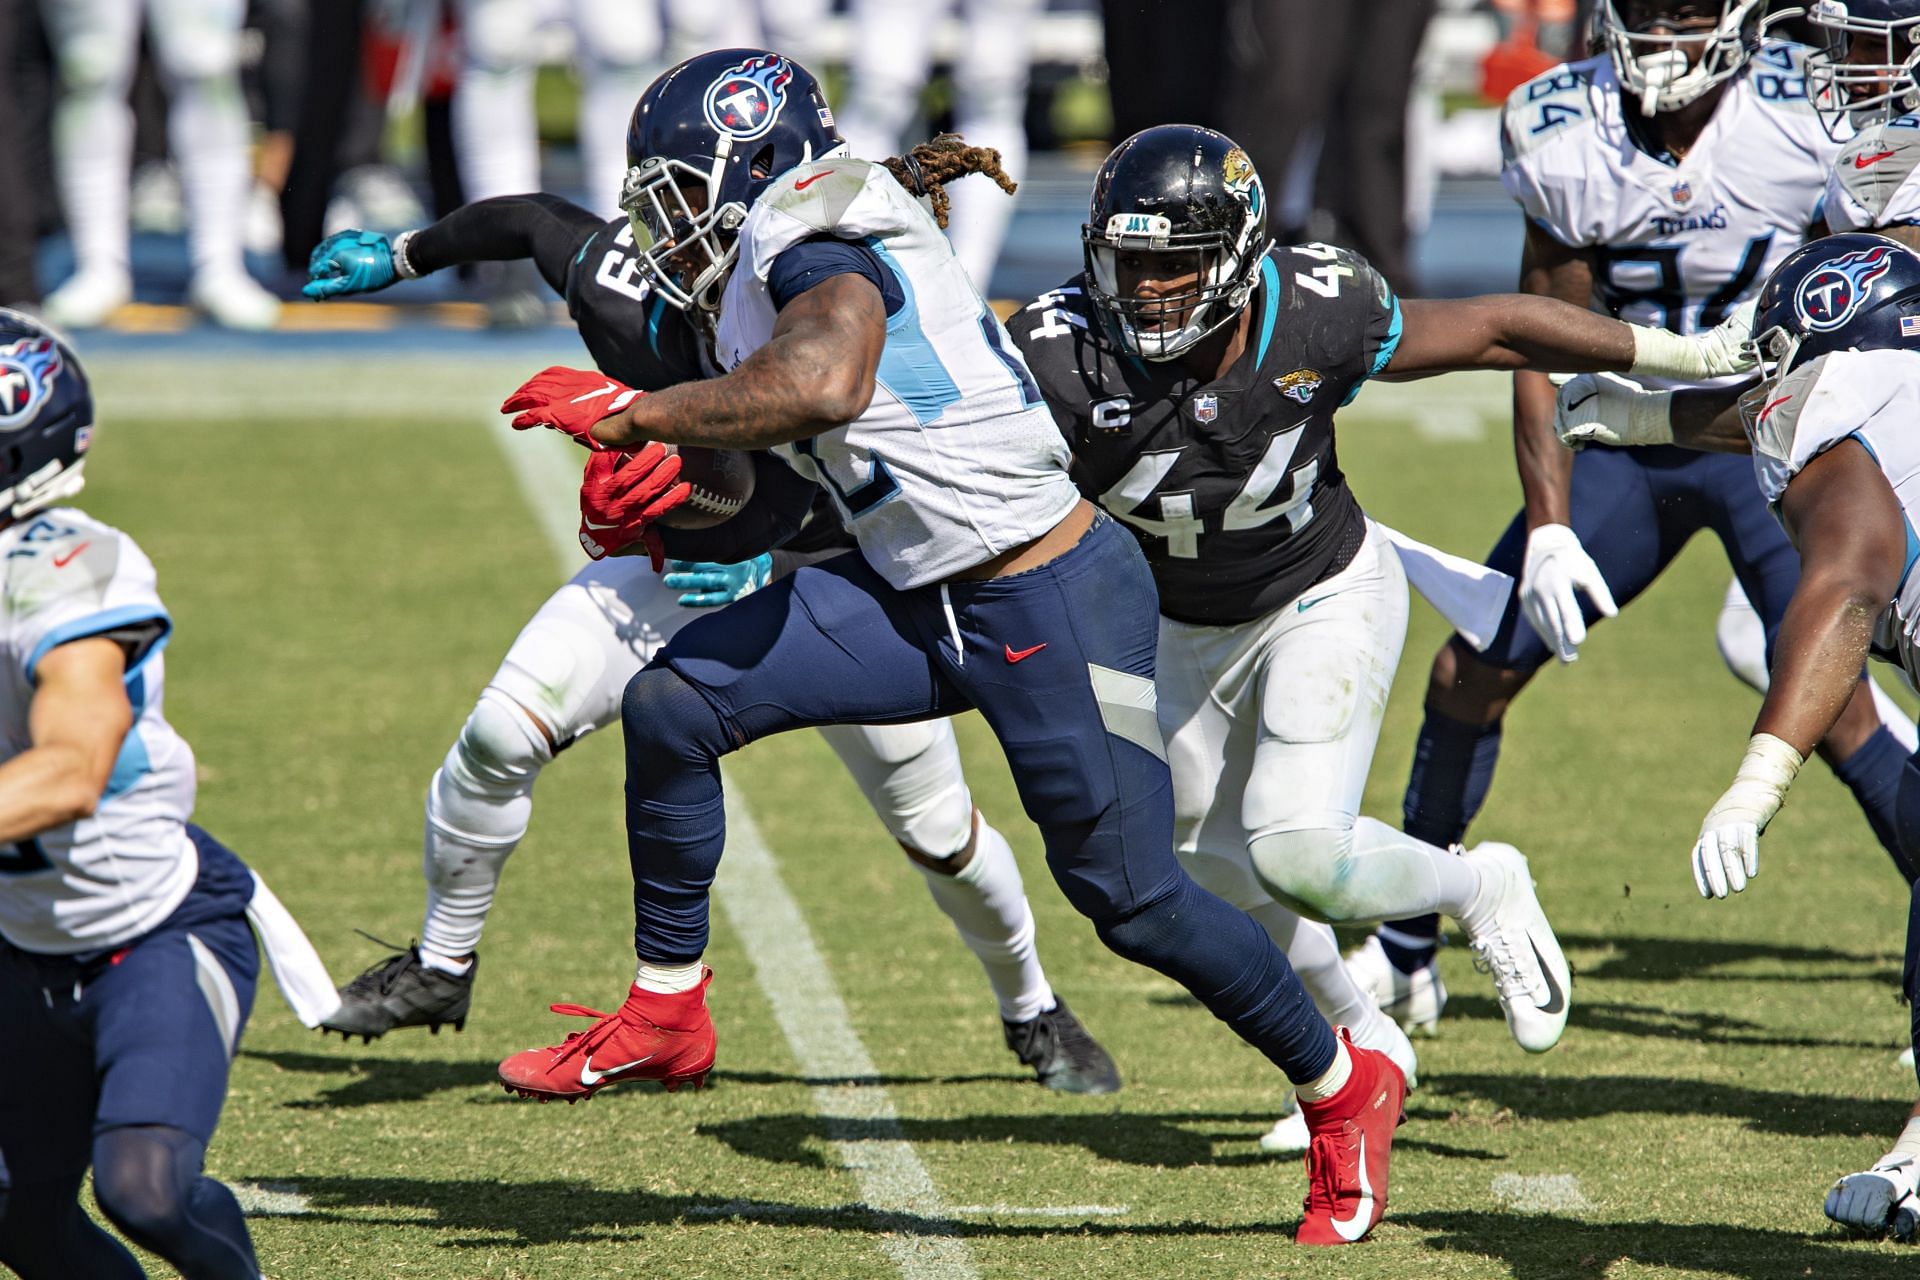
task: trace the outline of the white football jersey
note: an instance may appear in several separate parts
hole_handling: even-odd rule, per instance
[[[192,811],[197,781],[192,751],[161,715],[165,671],[161,654],[171,622],[157,594],[154,567],[131,538],[75,509],[53,507],[0,532],[0,763],[30,748],[29,718],[39,662],[59,644],[101,634],[121,639],[131,647],[125,682],[135,715],[95,815],[0,849],[0,935],[23,950],[60,954],[114,947],[153,929],[179,906],[198,876],[198,857],[184,826]]]
[[[1820,216],[1822,197],[1839,145],[1828,138],[1806,95],[1802,45],[1767,41],[1744,73],[1731,82],[1699,140],[1678,163],[1647,154],[1632,138],[1611,60],[1603,56],[1560,66],[1513,91],[1503,113],[1504,184],[1531,220],[1563,244],[1594,251],[1595,307],[1634,322],[1691,334],[1717,326],[1738,303],[1753,296],[1775,266],[1799,245]]]
[[[1877,655],[1899,663],[1909,675],[1920,681],[1920,574],[1914,573],[1920,547],[1920,434],[1913,426],[1920,418],[1920,352],[1903,350],[1839,351],[1816,358],[1796,370],[1770,395],[1755,430],[1755,472],[1769,505],[1777,504],[1794,475],[1825,450],[1850,437],[1857,437],[1877,462],[1901,506],[1905,521],[1906,569],[1898,594],[1876,621],[1874,644]]]
[[[941,581],[1047,532],[1073,508],[1079,495],[1068,475],[1069,451],[1002,324],[980,297],[931,215],[879,165],[848,158],[802,165],[781,177],[755,204],[740,231],[739,263],[723,294],[716,343],[721,364],[730,370],[771,339],[777,313],[766,281],[776,258],[796,243],[825,233],[872,247],[900,284],[906,303],[890,317],[873,402],[857,419],[832,431],[773,450],[799,472],[825,486],[869,563],[893,586],[903,590]]]
[[[1836,160],[1826,188],[1826,222],[1833,232],[1875,229],[1920,223],[1920,133],[1920,116],[1907,115],[1867,127],[1847,144]]]

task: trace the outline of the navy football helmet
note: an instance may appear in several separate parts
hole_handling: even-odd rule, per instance
[[[1711,0],[1601,0],[1594,10],[1591,46],[1608,51],[1623,93],[1647,116],[1679,110],[1740,73],[1758,45],[1766,0],[1719,0],[1710,25],[1692,22],[1687,14],[1716,8]]]
[[[0,308],[0,526],[76,495],[84,484],[83,465],[93,429],[94,409],[88,380],[77,358],[63,337],[40,321],[21,312]]]
[[[713,315],[737,253],[737,232],[753,202],[775,178],[802,164],[846,152],[819,82],[803,67],[776,52],[730,48],[701,54],[668,70],[647,88],[631,116],[627,141],[629,166],[621,202],[631,222],[640,269],[661,297],[676,308]]]
[[[1259,264],[1271,242],[1266,229],[1267,205],[1264,189],[1246,152],[1221,133],[1193,125],[1161,125],[1138,132],[1113,149],[1096,175],[1087,223],[1082,228],[1088,298],[1124,348],[1146,360],[1172,360],[1237,316],[1246,306],[1258,278]],[[1193,289],[1153,298],[1139,298],[1121,284],[1119,258],[1138,253],[1191,253],[1197,255],[1198,279]]]
[[[1831,136],[1840,138],[1845,121],[1858,127],[1903,114],[1920,106],[1920,82],[1915,79],[1920,53],[1920,0],[1817,0],[1806,9],[1805,20],[1820,41],[1806,61],[1808,92]]]
[[[1783,442],[1767,439],[1756,425],[1761,405],[1776,396],[1780,383],[1792,372],[1818,356],[1842,350],[1920,349],[1920,254],[1887,236],[1851,231],[1810,242],[1787,257],[1764,283],[1758,296],[1750,341],[1763,382],[1743,399],[1742,409],[1757,452],[1782,458]]]

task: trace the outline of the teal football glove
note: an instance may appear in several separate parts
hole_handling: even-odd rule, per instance
[[[677,603],[684,607],[699,608],[724,606],[742,598],[768,583],[771,574],[772,556],[764,553],[745,562],[729,565],[678,560],[669,560],[663,582],[668,589],[682,591]]]
[[[320,300],[381,290],[395,283],[404,274],[396,265],[394,247],[385,235],[374,231],[351,229],[327,236],[313,251],[309,260],[309,280],[301,292],[309,299]]]

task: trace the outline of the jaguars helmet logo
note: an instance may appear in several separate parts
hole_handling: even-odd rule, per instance
[[[1250,159],[1244,149],[1235,146],[1227,153],[1222,162],[1222,176],[1227,189],[1247,200],[1250,211],[1257,214],[1261,210],[1262,196],[1261,184]]]
[[[1316,371],[1309,368],[1300,368],[1273,379],[1273,384],[1281,394],[1303,405],[1308,404],[1323,383],[1323,377]]]
[[[25,338],[0,348],[0,433],[19,430],[31,424],[52,395],[54,384],[64,366],[57,343],[48,338]]]

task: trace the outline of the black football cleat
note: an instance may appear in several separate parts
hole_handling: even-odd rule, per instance
[[[435,1035],[443,1024],[451,1024],[455,1031],[462,1030],[468,1014],[478,957],[465,974],[455,976],[424,966],[417,946],[411,946],[369,967],[340,990],[341,1008],[321,1024],[321,1030],[339,1032],[345,1039],[360,1036],[364,1043],[399,1027],[425,1026]]]
[[[1122,1082],[1113,1059],[1074,1016],[1063,999],[1057,999],[1054,1008],[1022,1023],[1002,1020],[1006,1044],[1046,1087],[1059,1091],[1086,1094],[1107,1094],[1118,1090]]]

